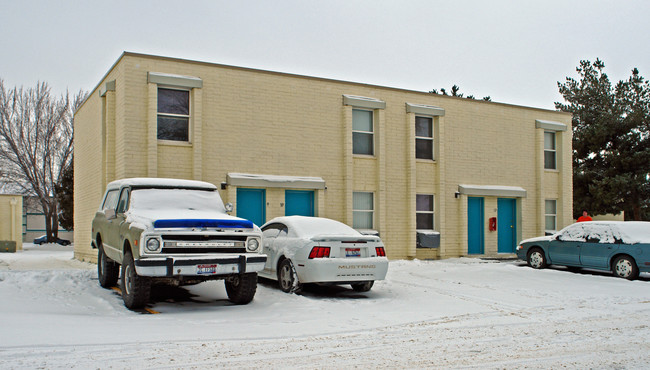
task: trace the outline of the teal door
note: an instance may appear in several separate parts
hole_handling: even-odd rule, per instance
[[[265,222],[266,217],[265,212],[266,205],[265,194],[265,189],[253,189],[237,188],[237,216],[248,220],[261,227]]]
[[[498,253],[515,253],[516,243],[517,243],[516,236],[516,200],[507,198],[497,198],[497,205],[498,209],[497,214],[498,251]]]
[[[285,215],[288,216],[296,215],[305,216],[314,216],[314,191],[285,190]]]
[[[468,254],[484,254],[484,198],[478,197],[468,197]]]

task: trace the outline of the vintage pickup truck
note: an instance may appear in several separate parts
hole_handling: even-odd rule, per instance
[[[254,298],[257,285],[257,272],[263,269],[267,256],[261,253],[261,230],[250,221],[229,215],[216,187],[206,182],[187,180],[152,178],[129,178],[109,183],[99,208],[92,222],[92,246],[98,250],[98,276],[101,287],[114,287],[120,277],[122,294],[125,306],[131,309],[142,307],[148,303],[152,284],[163,283],[178,285],[194,284],[208,280],[224,279],[229,300],[237,304],[247,304]]]

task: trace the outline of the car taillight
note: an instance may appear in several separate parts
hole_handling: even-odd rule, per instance
[[[385,257],[386,255],[384,247],[376,247],[376,253],[378,257]]]
[[[326,247],[316,246],[317,247],[313,247],[310,253],[308,258],[310,259],[319,258],[325,258],[330,256],[330,247]]]

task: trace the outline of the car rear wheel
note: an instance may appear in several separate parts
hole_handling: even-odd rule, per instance
[[[104,252],[103,247],[100,245],[98,249],[98,259],[97,264],[99,285],[105,288],[109,288],[115,286],[117,282],[119,273],[119,264],[116,263],[108,258]]]
[[[130,309],[141,308],[149,301],[151,286],[151,281],[149,278],[138,275],[136,270],[134,261],[130,251],[124,255],[121,278],[122,280],[122,296],[126,307]]]
[[[612,271],[615,276],[623,278],[630,280],[633,280],[637,278],[639,274],[639,271],[634,260],[628,256],[618,256],[614,261],[612,265]]]
[[[278,270],[278,280],[280,288],[283,292],[288,293],[296,292],[300,290],[301,286],[298,280],[297,274],[294,266],[290,259],[284,259],[280,264]]]
[[[535,269],[539,269],[546,268],[547,264],[544,252],[539,248],[534,248],[529,251],[527,258],[527,262],[529,266]]]
[[[351,284],[352,287],[354,291],[361,292],[365,292],[370,291],[374,284],[374,281],[366,281],[364,282]]]
[[[229,300],[235,304],[242,305],[250,303],[253,299],[256,292],[257,282],[257,273],[247,273],[245,274],[239,274],[225,280],[225,287]]]

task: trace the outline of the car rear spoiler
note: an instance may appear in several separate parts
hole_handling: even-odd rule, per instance
[[[312,241],[339,241],[345,243],[357,243],[376,242],[380,241],[380,238],[376,236],[366,235],[361,235],[357,236],[353,235],[316,235],[311,238]]]

